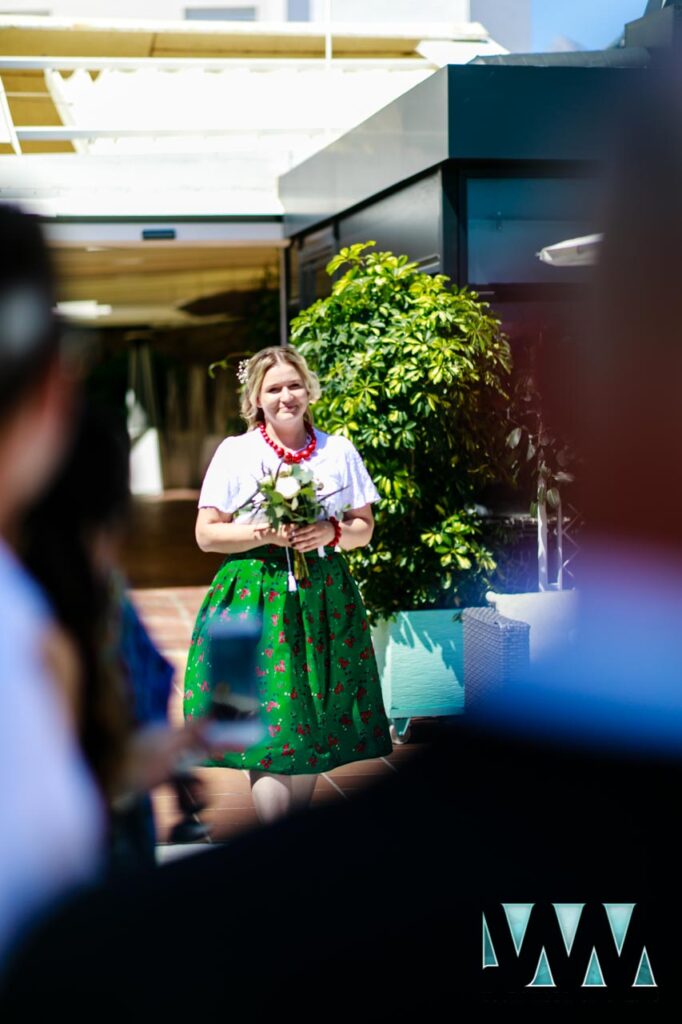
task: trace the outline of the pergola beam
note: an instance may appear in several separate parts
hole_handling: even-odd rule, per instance
[[[276,58],[169,58],[138,57],[128,58],[91,56],[79,57],[47,56],[0,56],[0,72],[60,70],[71,71],[82,69],[94,71],[111,70],[133,71],[142,69],[151,70],[190,70],[219,71],[244,69],[256,71],[303,70],[308,68],[318,70],[326,66],[325,58],[302,58],[298,59]],[[344,58],[333,60],[333,68],[340,70],[415,70],[438,66],[429,60],[417,58]]]
[[[306,128],[305,131],[292,128],[259,128],[255,129],[228,127],[198,127],[194,126],[118,128],[101,128],[78,126],[16,126],[15,131],[19,141],[44,142],[106,139],[192,136],[203,137],[226,136],[234,135],[267,136],[302,134],[307,136],[325,134],[328,129],[322,128]]]

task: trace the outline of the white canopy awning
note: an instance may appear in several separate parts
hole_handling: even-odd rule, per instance
[[[0,201],[13,201],[44,216],[57,263],[63,307],[72,318],[96,320],[98,327],[146,324],[165,327],[208,322],[211,317],[187,313],[187,306],[205,297],[257,290],[279,279],[284,238],[277,177],[434,73],[442,63],[466,63],[476,54],[502,51],[479,24],[334,24],[331,56],[323,24],[62,19],[0,16]]]
[[[465,63],[476,53],[501,51],[479,24],[396,25],[334,24],[332,59],[326,59],[324,26],[305,23],[112,22],[0,16],[0,82],[4,82],[9,106],[3,106],[0,83],[0,200],[18,201],[52,217],[199,216],[281,215],[277,178],[431,75],[444,62]]]

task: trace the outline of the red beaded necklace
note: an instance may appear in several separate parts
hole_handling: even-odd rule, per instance
[[[317,441],[314,432],[310,436],[310,440],[306,447],[295,453],[286,452],[284,448],[273,441],[267,433],[266,427],[265,423],[261,422],[259,428],[264,439],[269,446],[273,449],[280,459],[283,459],[287,464],[298,463],[311,457],[316,448]]]

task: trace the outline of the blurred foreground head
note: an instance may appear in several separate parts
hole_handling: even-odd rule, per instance
[[[579,614],[575,629],[565,631],[564,645],[481,710],[504,727],[579,743],[590,742],[603,751],[608,745],[632,753],[682,755],[682,79],[679,68],[669,66],[648,72],[615,115],[602,224],[604,239],[592,283],[587,330],[544,365],[542,390],[547,406],[548,421],[573,438],[582,457],[575,493],[587,524],[580,536]]]
[[[546,393],[560,420],[566,420],[585,460],[578,481],[580,504],[587,517],[588,534],[603,543],[621,540],[629,544],[661,545],[672,555],[682,545],[682,74],[678,62],[647,73],[647,85],[640,81],[614,117],[602,223],[604,238],[593,278],[592,306],[587,328],[568,358],[573,362],[568,376],[549,371]]]
[[[0,204],[0,531],[5,530],[16,514],[41,491],[57,466],[62,455],[69,410],[69,390],[60,359],[60,331],[53,309],[55,303],[53,275],[45,241],[36,219],[11,207]]]

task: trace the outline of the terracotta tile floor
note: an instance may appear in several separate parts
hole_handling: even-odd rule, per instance
[[[182,724],[182,689],[186,659],[195,618],[211,576],[209,571],[205,585],[132,590],[132,597],[153,639],[176,669],[170,712],[172,721]],[[197,768],[195,772],[206,781],[211,806],[202,813],[202,819],[212,827],[211,842],[224,842],[241,830],[258,826],[258,821],[252,803],[247,772],[223,768]],[[380,776],[399,771],[402,764],[418,750],[423,742],[428,742],[428,718],[413,721],[412,741],[403,745],[396,745],[388,757],[362,761],[342,766],[318,777],[312,800],[312,806],[331,801],[349,799],[360,789]],[[179,817],[174,794],[169,786],[160,787],[152,793],[155,810],[159,843],[167,843],[170,828]]]

